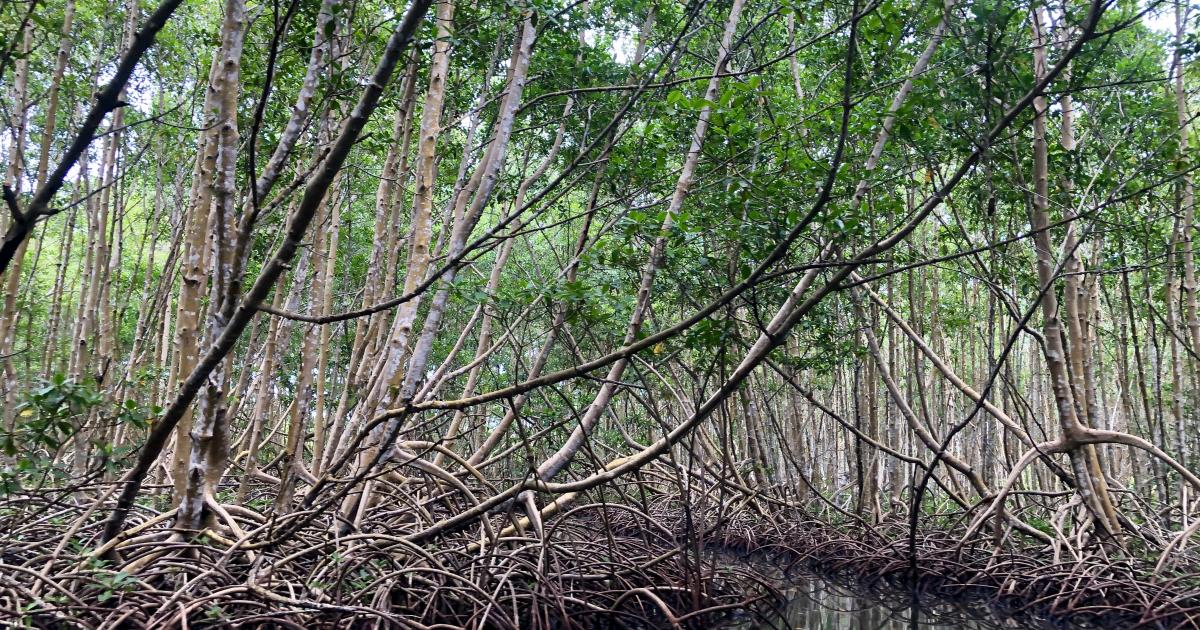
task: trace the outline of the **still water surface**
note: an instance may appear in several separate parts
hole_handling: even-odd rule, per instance
[[[897,593],[886,601],[875,596],[858,593],[815,576],[791,575],[777,584],[784,596],[774,610],[760,611],[757,615],[744,614],[733,618],[727,628],[792,628],[806,630],[962,630],[1037,629],[1045,626],[990,616],[986,609],[960,607],[941,602],[923,602],[916,610],[908,604],[906,594]]]

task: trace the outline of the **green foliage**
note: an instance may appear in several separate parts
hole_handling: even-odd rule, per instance
[[[16,407],[16,417],[11,421],[15,429],[0,436],[0,446],[6,455],[13,456],[26,448],[56,450],[76,432],[85,415],[93,408],[100,404],[102,398],[92,385],[85,383],[77,383],[60,374],[56,374],[36,389],[27,393],[25,400]]]
[[[120,595],[122,593],[133,590],[138,585],[138,580],[128,573],[124,571],[119,571],[115,572],[104,572],[96,575],[96,580],[102,588],[96,597],[97,601],[102,603]]]
[[[104,398],[90,382],[79,383],[61,374],[56,374],[49,379],[43,380],[38,387],[26,393],[8,423],[11,428],[0,432],[0,448],[10,460],[0,472],[0,496],[18,491],[24,482],[43,479],[47,476],[61,480],[66,478],[66,470],[54,463],[58,453],[67,443],[81,434],[89,417],[94,414],[100,419],[136,429],[145,429],[162,410],[156,406],[144,406],[132,398],[107,408]],[[93,435],[88,445],[101,455],[105,464],[111,463],[112,445]]]

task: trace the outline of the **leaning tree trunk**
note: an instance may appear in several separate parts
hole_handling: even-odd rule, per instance
[[[712,113],[712,108],[706,104],[700,112],[683,165],[656,241],[652,247],[642,275],[633,312],[628,323],[622,345],[628,345],[637,340],[649,308],[654,280],[664,261],[669,233],[689,191],[695,174]],[[539,479],[550,480],[566,467],[574,456],[583,446],[606,410],[628,364],[628,359],[621,358],[611,365],[597,394],[566,441],[537,467],[536,474]],[[731,55],[734,37],[744,1],[734,0],[725,24],[714,69],[705,91],[705,100],[710,103],[716,102],[719,96],[720,76],[724,73]]]

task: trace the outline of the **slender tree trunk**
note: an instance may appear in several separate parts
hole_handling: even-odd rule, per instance
[[[215,67],[212,91],[215,95],[214,136],[211,140],[214,170],[212,179],[200,183],[210,189],[211,207],[210,231],[214,250],[212,254],[213,270],[210,294],[208,333],[208,346],[222,336],[233,309],[228,288],[233,278],[234,252],[231,246],[236,225],[234,213],[235,173],[239,140],[237,113],[242,53],[246,29],[246,9],[243,0],[227,0],[221,34],[222,42]],[[228,371],[228,361],[222,361],[209,377],[196,405],[195,418],[190,429],[190,441],[176,526],[183,529],[201,529],[206,516],[205,499],[212,500],[228,459],[228,425],[225,384]]]
[[[17,299],[22,273],[22,265],[28,245],[28,238],[18,245],[8,272],[0,272],[0,278],[4,283],[3,303],[0,312],[0,376],[3,380],[0,401],[6,417],[5,422],[9,431],[15,415],[10,413],[15,407],[18,379],[12,359],[17,325]],[[33,22],[28,22],[22,32],[21,56],[16,65],[16,74],[12,87],[13,100],[19,109],[15,128],[12,132],[8,167],[4,185],[14,196],[20,193],[24,175],[25,159],[24,152],[27,129],[29,58],[33,35]]]
[[[1070,357],[1064,344],[1066,332],[1062,324],[1058,300],[1055,289],[1055,263],[1049,236],[1049,216],[1048,155],[1046,137],[1046,115],[1048,104],[1045,96],[1036,96],[1033,103],[1034,112],[1033,169],[1034,189],[1031,223],[1039,284],[1043,293],[1041,300],[1043,319],[1044,351],[1062,434],[1069,440],[1075,439],[1084,427],[1077,411],[1085,401],[1077,400],[1070,373]],[[1079,493],[1105,534],[1114,535],[1118,532],[1115,515],[1102,478],[1097,479],[1092,461],[1095,452],[1078,444],[1068,450]],[[1039,8],[1031,12],[1034,35],[1034,58],[1035,80],[1040,80],[1046,73],[1046,38]]]
[[[706,105],[701,109],[684,162],[662,225],[643,272],[634,308],[626,330],[623,345],[627,345],[636,340],[648,311],[654,280],[664,261],[668,235],[688,193],[697,167],[712,112],[711,107]],[[560,448],[537,467],[537,477],[549,481],[562,470],[582,447],[595,426],[604,414],[628,363],[627,359],[619,359],[612,364],[598,393],[569,437]],[[743,0],[733,0],[719,48],[714,69],[705,92],[707,102],[715,102],[718,98],[720,78],[728,64],[734,37],[743,5]]]

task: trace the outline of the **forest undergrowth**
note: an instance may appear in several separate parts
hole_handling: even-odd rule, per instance
[[[1091,542],[1060,540],[1048,547],[1007,529],[965,539],[967,513],[927,514],[928,523],[913,536],[905,518],[870,525],[846,513],[823,519],[766,492],[747,492],[726,484],[693,480],[688,498],[661,481],[621,484],[534,525],[515,512],[494,516],[476,530],[439,539],[434,547],[413,543],[425,524],[403,505],[373,507],[367,529],[340,536],[325,518],[294,529],[303,511],[278,520],[233,504],[220,507],[221,523],[188,540],[169,528],[171,511],[137,510],[126,535],[107,545],[99,544],[103,521],[70,498],[52,493],[22,496],[0,507],[6,534],[0,604],[5,623],[47,628],[212,627],[352,628],[712,628],[735,616],[771,625],[791,575],[815,575],[900,606],[911,595],[925,608],[945,602],[987,618],[1071,628],[1192,628],[1200,618],[1200,556],[1189,550],[1163,568],[1137,537]],[[455,506],[426,501],[418,512],[431,520],[451,515]],[[1164,533],[1138,527],[1139,535],[1157,540]]]

